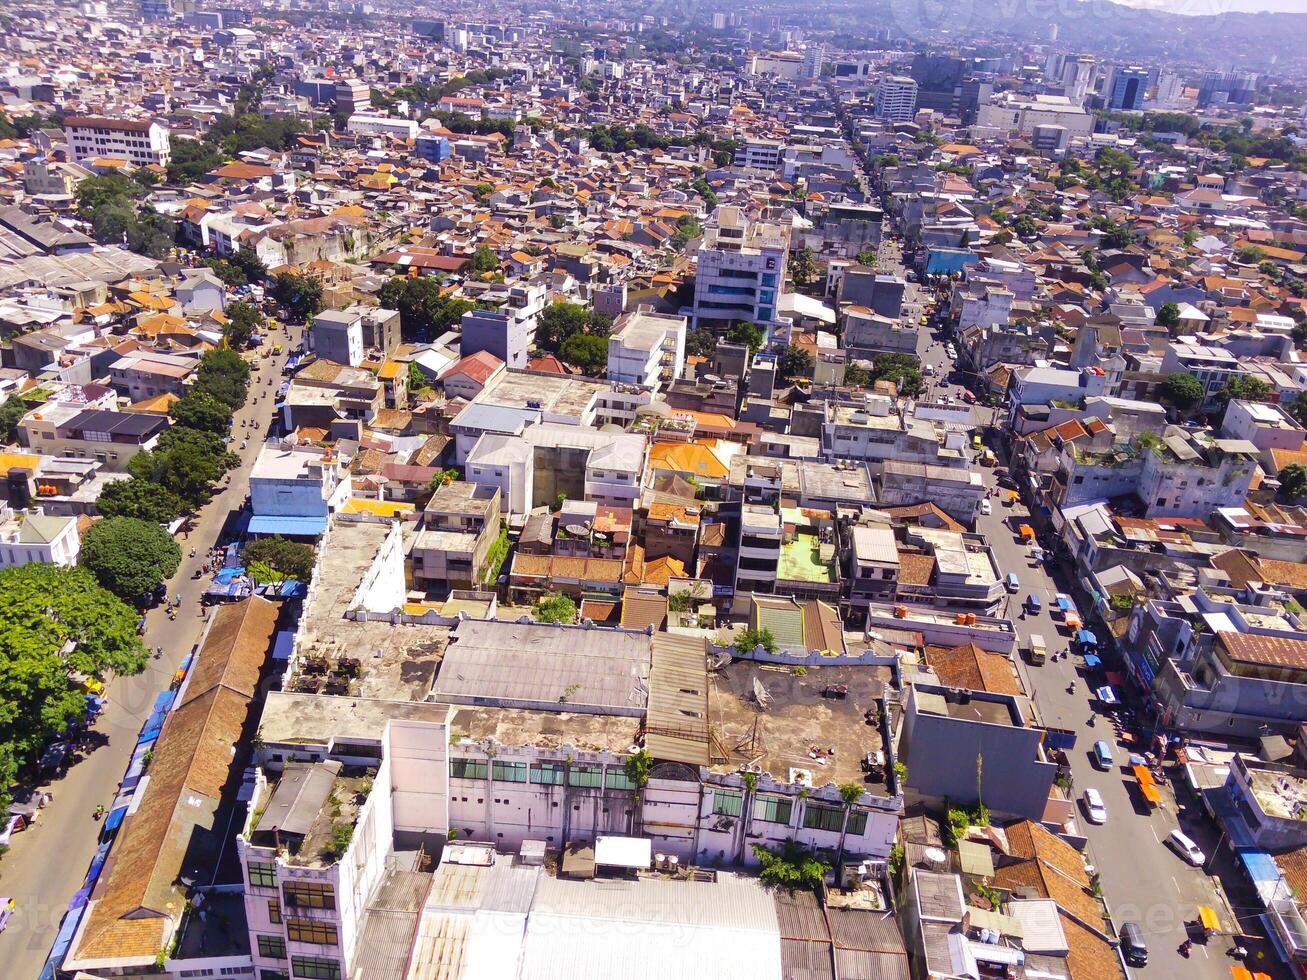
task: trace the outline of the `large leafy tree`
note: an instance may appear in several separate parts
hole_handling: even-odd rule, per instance
[[[80,563],[93,573],[101,585],[122,599],[132,601],[151,592],[175,573],[181,559],[180,546],[159,524],[128,517],[113,517],[99,521],[91,527],[82,543]]]
[[[1161,305],[1157,312],[1156,319],[1157,325],[1170,329],[1178,326],[1180,322],[1180,310],[1178,304],[1172,302],[1168,302]]]
[[[323,290],[321,282],[313,277],[291,272],[285,272],[277,275],[274,279],[272,289],[272,296],[290,316],[302,319],[315,314],[321,310],[323,305]]]
[[[586,332],[590,324],[590,314],[583,305],[568,303],[553,303],[539,315],[536,333],[536,343],[542,349],[557,353],[568,338],[578,333]]]
[[[400,312],[401,332],[405,340],[428,340],[454,326],[464,314],[474,308],[474,304],[467,300],[442,296],[440,283],[435,278],[395,276],[384,285],[379,294],[380,306]]]
[[[185,506],[184,501],[178,496],[157,483],[132,477],[110,483],[102,490],[96,505],[101,517],[129,517],[160,524],[168,524],[180,515]]]
[[[311,579],[314,567],[315,555],[313,548],[306,544],[291,541],[279,536],[255,539],[247,545],[242,552],[244,561],[248,564],[260,563],[287,577],[307,582]]]
[[[157,483],[192,506],[200,506],[210,500],[213,484],[228,470],[238,465],[239,459],[226,449],[222,438],[214,433],[178,426],[163,433],[155,450],[139,453],[128,463],[128,471],[133,477]]]
[[[256,306],[248,302],[242,301],[229,305],[225,312],[229,322],[224,331],[224,335],[230,348],[240,351],[250,345],[252,336],[264,325],[264,317]]]
[[[7,791],[21,767],[33,762],[45,744],[85,711],[85,694],[70,682],[71,670],[91,675],[140,673],[148,657],[135,632],[136,612],[103,588],[86,568],[31,563],[0,571],[0,819],[10,803]],[[70,640],[72,651],[65,658],[60,652]]]
[[[568,596],[556,594],[550,594],[540,599],[533,608],[533,616],[538,622],[570,624],[574,622],[577,610],[576,603]]]
[[[11,396],[0,405],[0,437],[6,443],[13,443],[17,438],[19,424],[26,413],[31,410],[31,406],[16,396]]]
[[[1202,384],[1192,374],[1178,372],[1167,376],[1161,383],[1158,390],[1159,400],[1174,407],[1182,412],[1190,411],[1202,403],[1206,393]]]
[[[1280,487],[1278,493],[1281,500],[1286,501],[1297,501],[1307,496],[1307,468],[1301,464],[1290,464],[1282,469],[1278,475]]]
[[[880,354],[874,359],[871,381],[887,380],[895,384],[900,395],[911,397],[918,395],[924,390],[925,386],[921,372],[919,360],[914,355],[899,353]]]
[[[1273,390],[1271,385],[1262,379],[1246,375],[1237,375],[1225,384],[1216,394],[1213,399],[1215,409],[1218,414],[1223,414],[1231,400],[1242,400],[1256,402],[1263,402],[1269,399]]]
[[[608,344],[605,338],[582,333],[577,333],[568,337],[561,346],[559,355],[562,360],[579,368],[588,376],[598,376],[606,367],[607,362]]]
[[[814,362],[810,353],[804,349],[790,344],[781,354],[778,366],[781,377],[788,379],[812,377]]]
[[[718,341],[714,334],[706,328],[699,327],[689,333],[686,339],[685,352],[687,356],[694,356],[706,358],[711,358],[716,350]]]
[[[189,391],[171,406],[170,413],[173,419],[182,426],[223,435],[229,431],[232,417],[231,409],[204,389],[197,387]]]
[[[763,328],[751,322],[737,322],[729,329],[726,335],[726,340],[731,343],[747,347],[751,354],[757,352],[762,346],[766,338],[766,334]]]
[[[814,255],[811,248],[804,246],[795,253],[790,263],[790,273],[796,285],[802,287],[810,286],[817,278],[818,270]]]
[[[250,369],[245,360],[232,350],[217,349],[205,353],[201,359],[196,374],[195,389],[208,394],[233,412],[245,404],[248,388]]]

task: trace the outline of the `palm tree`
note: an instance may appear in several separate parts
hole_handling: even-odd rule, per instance
[[[853,781],[839,785],[838,789],[844,804],[841,831],[836,864],[836,880],[839,880],[839,869],[842,864],[848,825],[852,805],[860,799],[863,794],[863,786]]]

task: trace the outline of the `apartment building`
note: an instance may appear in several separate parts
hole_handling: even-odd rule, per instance
[[[784,141],[760,139],[745,139],[735,150],[733,161],[735,166],[756,169],[775,171],[779,169],[786,146]]]
[[[657,391],[667,386],[680,377],[684,366],[686,325],[686,317],[660,314],[641,310],[618,317],[609,336],[607,378],[611,382],[640,385]]]
[[[493,310],[473,310],[464,314],[460,322],[461,337],[460,354],[464,356],[486,350],[504,362],[508,368],[524,369],[529,359],[529,348],[535,334],[538,316],[546,308],[547,292],[543,285],[534,283],[520,283],[509,288],[503,305]]]
[[[875,117],[892,122],[912,122],[916,113],[918,85],[910,76],[885,76],[878,82],[875,99]]]
[[[334,451],[311,445],[292,445],[277,441],[268,441],[261,449],[249,476],[251,512],[248,533],[315,537],[324,531],[328,514],[338,508],[349,495],[350,483],[341,459]]]
[[[20,440],[23,445],[48,455],[98,461],[106,472],[125,473],[130,460],[141,452],[153,450],[161,434],[169,428],[168,420],[157,415],[84,408],[64,405],[52,405],[29,413],[19,425]]]
[[[0,568],[18,567],[33,562],[68,567],[76,564],[80,548],[80,537],[77,527],[77,517],[48,515],[40,507],[24,512],[16,512],[6,505],[0,504]]]
[[[735,322],[753,322],[767,329],[772,339],[787,340],[791,323],[778,315],[779,298],[785,287],[789,245],[788,226],[770,222],[751,220],[740,208],[724,206],[716,210],[704,230],[704,237],[697,255],[698,266],[692,316],[695,325],[723,333]]]
[[[414,582],[429,591],[474,588],[483,581],[492,549],[500,536],[501,522],[500,492],[498,487],[461,481],[455,481],[438,488],[424,509],[420,526],[411,546],[410,557]]]
[[[415,140],[419,132],[419,125],[415,120],[398,118],[363,112],[354,112],[347,120],[346,131],[354,135],[382,137],[403,140]]]
[[[193,358],[168,354],[137,351],[126,355],[112,363],[109,371],[110,383],[118,392],[132,401],[141,401],[165,394],[181,396],[185,393],[186,383],[198,362]]]
[[[121,159],[136,167],[151,165],[166,166],[170,159],[169,129],[165,126],[150,119],[124,119],[82,116],[72,116],[64,120],[64,130],[72,162],[77,163],[99,159]]]
[[[383,356],[391,354],[398,348],[401,339],[399,311],[356,305],[340,310],[326,310],[315,316],[310,335],[310,346],[320,358],[358,368],[368,350]]]
[[[774,593],[784,542],[784,526],[780,515],[773,506],[745,503],[741,507],[734,589],[736,593],[747,592]]]

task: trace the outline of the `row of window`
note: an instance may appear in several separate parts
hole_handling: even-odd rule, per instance
[[[455,758],[450,760],[450,777],[483,780],[490,773],[496,782],[527,783],[546,785],[563,785],[565,778],[568,786],[586,788],[602,788],[632,791],[636,787],[622,767],[573,764],[569,768],[562,763],[550,762],[533,763],[496,761],[489,763],[484,760]]]
[[[334,889],[331,885],[318,882],[293,880],[285,882],[282,886],[285,905],[289,908],[310,908],[335,909]],[[252,861],[246,863],[250,887],[276,888],[278,884],[277,869],[275,863]],[[280,922],[281,906],[275,899],[269,902],[269,917],[274,922]]]
[[[294,976],[314,980],[340,980],[342,974],[340,962],[332,958],[296,955],[291,957],[291,971]],[[258,935],[257,940],[258,955],[265,958],[286,959],[287,955],[284,940],[278,936]]]
[[[791,797],[760,794],[753,801],[752,816],[755,820],[789,825],[792,817],[794,802]],[[844,808],[808,803],[804,810],[803,827],[809,829],[840,831],[843,826]],[[731,817],[741,817],[743,808],[743,790],[714,789],[713,814]],[[848,834],[859,837],[865,833],[868,815],[865,811],[851,810],[848,817]]]

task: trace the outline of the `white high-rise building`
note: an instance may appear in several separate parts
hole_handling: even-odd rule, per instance
[[[125,119],[71,116],[65,120],[65,134],[72,160],[76,163],[94,159],[125,159],[133,166],[166,165],[170,158],[169,129],[149,118]]]
[[[724,332],[733,322],[748,321],[765,327],[773,339],[787,339],[791,321],[778,315],[779,302],[785,283],[789,244],[789,227],[777,223],[753,221],[738,207],[723,206],[717,209],[705,228],[699,252],[693,313],[695,326],[717,327]]]
[[[876,101],[876,117],[893,122],[909,122],[915,117],[918,87],[916,81],[906,76],[886,76],[881,79],[877,90]]]
[[[805,51],[803,69],[803,78],[813,80],[820,78],[825,54],[825,44],[818,43],[809,46]]]

